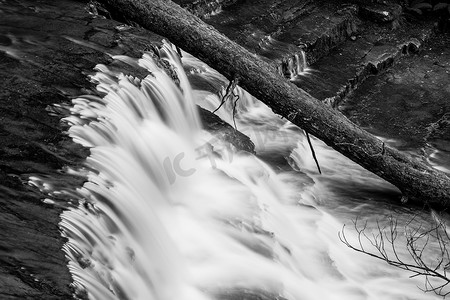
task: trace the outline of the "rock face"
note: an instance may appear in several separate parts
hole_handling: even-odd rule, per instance
[[[433,33],[433,25],[429,23],[418,23],[420,24],[409,25],[393,30],[389,27],[380,27],[369,24],[361,24],[359,30],[354,36],[354,40],[348,40],[334,49],[327,55],[311,66],[313,76],[306,76],[298,79],[295,83],[320,100],[326,101],[335,106],[339,105],[368,78],[383,72],[391,67],[404,56],[412,55],[418,52],[427,40]]]
[[[83,42],[83,36],[94,27],[87,25],[89,19],[80,5],[64,1],[69,14],[48,4],[37,4],[33,1],[9,1],[2,4],[0,22],[1,31],[0,79],[0,183],[0,299],[70,299],[72,293],[69,287],[71,280],[61,248],[64,242],[59,232],[58,225],[61,208],[42,203],[47,194],[27,185],[28,177],[37,174],[53,174],[66,163],[76,164],[82,158],[82,151],[72,146],[68,138],[64,136],[58,118],[51,117],[46,110],[48,105],[68,101],[64,94],[88,85],[81,70],[90,69],[95,65],[94,61],[107,61],[107,56],[90,48],[78,45],[61,36],[74,34]],[[77,33],[74,24],[82,23]]]
[[[449,83],[450,69],[450,53],[448,49],[449,37],[444,35],[430,38],[421,52],[398,60],[394,65],[380,75],[371,77],[356,90],[353,94],[349,96],[343,108],[348,117],[379,135],[400,141],[397,147],[407,150],[417,148],[428,147],[428,143],[432,143],[438,150],[449,153],[443,139],[450,139],[450,135],[445,136],[447,119],[446,115],[450,110],[450,87]]]
[[[59,122],[60,116],[51,105],[71,102],[69,98],[88,92],[92,87],[86,77],[97,63],[112,64],[111,55],[123,54],[139,58],[144,50],[150,50],[161,44],[161,37],[141,29],[132,27],[88,13],[94,11],[96,7],[89,7],[82,3],[68,0],[52,1],[12,0],[2,4],[0,11],[0,226],[0,299],[72,299],[71,277],[66,266],[67,262],[61,249],[65,241],[60,234],[58,225],[63,207],[42,202],[48,196],[44,186],[34,187],[28,185],[29,176],[51,177],[54,183],[63,187],[81,184],[80,180],[58,172],[64,165],[78,166],[88,154],[86,150],[74,144],[63,132],[66,128]],[[252,151],[250,140],[205,111],[206,127],[215,130],[227,127],[229,131],[226,135],[235,142],[242,139],[236,146]],[[126,69],[126,65],[120,65],[120,69]]]

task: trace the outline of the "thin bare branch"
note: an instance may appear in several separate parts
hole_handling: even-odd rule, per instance
[[[447,245],[450,243],[449,235],[442,220],[436,216],[433,216],[436,222],[432,227],[425,226],[416,213],[412,218],[406,222],[404,230],[406,241],[406,248],[413,262],[409,263],[404,260],[397,249],[398,245],[397,241],[399,236],[398,219],[390,215],[388,225],[382,226],[380,220],[376,222],[376,232],[367,235],[368,225],[367,221],[360,224],[358,218],[353,221],[354,228],[357,235],[358,245],[354,245],[348,241],[345,231],[345,225],[343,226],[342,231],[338,233],[339,239],[348,247],[353,250],[384,261],[390,265],[395,267],[412,273],[411,278],[422,276],[424,277],[424,288],[419,288],[425,292],[432,292],[444,297],[450,294],[450,279],[447,275],[447,271],[450,267],[450,256]],[[437,246],[438,250],[439,258],[433,261],[425,260],[426,254]],[[371,252],[364,248],[364,242],[368,242],[374,248],[375,252]],[[388,243],[391,252],[388,253],[386,247]],[[438,279],[432,281],[431,278]]]
[[[238,83],[238,78],[231,80],[228,85],[223,96],[222,97],[220,105],[212,112],[214,113],[220,109],[226,101],[228,99],[232,97],[233,96],[235,96],[233,92],[236,87]]]

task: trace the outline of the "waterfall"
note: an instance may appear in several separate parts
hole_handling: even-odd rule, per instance
[[[278,67],[278,71],[281,75],[285,76],[291,80],[296,80],[300,76],[304,76],[310,73],[311,69],[308,67],[306,53],[302,47],[274,39],[271,35],[267,35],[259,31],[254,31],[249,38],[249,40],[253,40],[258,43],[258,48],[261,52],[260,54],[272,60],[277,61]]]
[[[289,57],[282,62],[282,69],[284,74],[290,78],[290,80],[295,80],[299,77],[297,76],[302,76],[308,73],[309,69],[307,64],[306,55],[304,51],[300,49],[299,52]]]
[[[146,78],[140,78],[99,65],[91,79],[97,85],[98,95],[88,95],[74,99],[68,116],[64,119],[70,126],[69,133],[74,141],[90,149],[85,167],[70,171],[85,178],[85,183],[74,194],[80,204],[62,213],[61,229],[68,240],[64,248],[78,294],[86,293],[90,299],[211,299],[428,299],[435,298],[415,288],[421,281],[409,279],[407,274],[367,256],[352,251],[339,241],[336,233],[342,229],[342,220],[332,216],[326,206],[320,205],[331,197],[328,185],[339,177],[344,181],[357,175],[364,181],[378,182],[356,167],[345,169],[352,164],[315,139],[316,150],[324,155],[324,170],[332,170],[336,160],[342,165],[325,180],[319,178],[313,168],[302,131],[272,113],[269,109],[238,86],[235,91],[236,101],[228,101],[217,114],[249,135],[255,142],[259,156],[241,153],[201,129],[194,102],[212,110],[218,107],[221,100],[217,94],[192,89],[183,68],[200,70],[192,73],[189,80],[200,75],[219,87],[225,80],[222,76],[187,54],[183,54],[183,66],[176,52],[167,43],[159,54],[175,69],[178,83],[174,82],[148,53],[140,59],[118,56],[113,59],[148,71]],[[356,240],[357,236],[349,232],[349,239]]]

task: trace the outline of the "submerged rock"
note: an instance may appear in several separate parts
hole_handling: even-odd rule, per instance
[[[219,117],[213,113],[201,107],[198,107],[198,110],[203,123],[204,128],[208,131],[215,135],[220,139],[230,143],[238,150],[247,151],[245,152],[255,153],[255,146],[249,137],[240,132],[224,121]]]

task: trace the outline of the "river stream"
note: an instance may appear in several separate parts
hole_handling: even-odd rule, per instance
[[[320,167],[320,173],[304,131],[274,113],[266,106],[239,87],[228,91],[229,83],[223,76],[188,53],[181,55],[167,42],[158,54],[175,70],[178,79],[175,83],[156,62],[149,51],[141,57],[115,56],[105,50],[105,55],[128,66],[122,69],[119,64],[98,65],[88,78],[97,89],[96,93],[80,96],[81,90],[61,88],[61,97],[75,96],[70,105],[56,104],[49,110],[61,118],[74,142],[88,149],[89,156],[81,167],[70,162],[55,175],[30,174],[28,184],[49,196],[42,200],[45,204],[65,207],[59,226],[63,236],[69,238],[64,247],[77,297],[93,299],[167,300],[171,299],[202,300],[248,299],[309,300],[317,299],[358,300],[441,299],[431,290],[446,282],[392,266],[385,261],[357,251],[363,247],[364,251],[413,266],[422,263],[444,274],[448,256],[447,215],[399,204],[401,196],[397,189],[336,152],[314,137],[310,139]],[[31,22],[30,28],[14,28],[14,24],[3,25],[9,31],[0,37],[0,49],[4,56],[29,63],[38,70],[53,71],[39,55],[46,56],[48,49],[56,45],[57,25],[51,34],[38,33]],[[236,148],[216,135],[203,130],[195,104],[214,112],[229,124],[250,137],[255,145],[255,155]],[[41,14],[50,19],[56,16],[54,6],[26,5],[16,1],[12,8],[2,7],[9,14],[22,18],[22,12]],[[284,73],[294,81],[314,73],[306,64],[304,55],[296,54],[288,63]],[[76,44],[99,52],[114,45],[100,46],[88,41],[74,38],[69,33],[57,37],[73,42],[67,52],[76,52]],[[284,44],[254,33],[265,51],[278,51]],[[63,1],[56,17],[76,22],[65,13],[67,3]],[[100,41],[108,34],[106,29],[89,31]],[[402,141],[380,137],[388,144],[395,146]],[[448,166],[439,165],[442,160],[429,160],[447,172]],[[73,182],[60,178],[61,174],[69,175]],[[127,31],[122,24],[116,31]],[[414,156],[420,149],[409,149]],[[32,77],[45,74],[37,70]],[[88,20],[102,23],[103,19]]]
[[[279,116],[239,87],[230,94],[226,93],[227,81],[219,74],[187,53],[180,58],[171,45],[166,44],[159,54],[173,66],[179,79],[178,85],[146,53],[141,59],[122,56],[113,57],[135,67],[146,68],[149,74],[143,79],[98,65],[92,79],[102,97],[90,95],[74,99],[64,120],[70,125],[69,134],[74,141],[91,149],[85,167],[80,169],[68,167],[67,171],[86,178],[85,184],[74,192],[80,205],[63,212],[61,227],[69,240],[64,249],[70,260],[69,266],[77,289],[85,292],[93,299],[394,299],[438,299],[434,292],[424,293],[426,278],[389,266],[386,262],[352,250],[343,243],[343,238],[358,248],[358,235],[354,229],[364,229],[369,238],[383,232],[396,234],[395,247],[391,251],[388,240],[384,240],[387,255],[395,255],[406,263],[414,263],[406,245],[406,238],[443,222],[440,215],[394,205],[400,196],[396,189],[313,138],[312,142],[321,170],[319,174],[304,132]],[[227,100],[216,113],[230,124],[249,136],[255,144],[256,156],[239,150],[201,129],[194,103],[212,111],[220,106],[221,96],[198,87],[206,81],[211,86],[222,87],[222,96],[227,95]],[[439,243],[430,238],[421,256],[431,265],[440,258]],[[369,252],[377,254],[377,249],[362,237],[361,245]],[[429,284],[440,284],[430,279]]]

